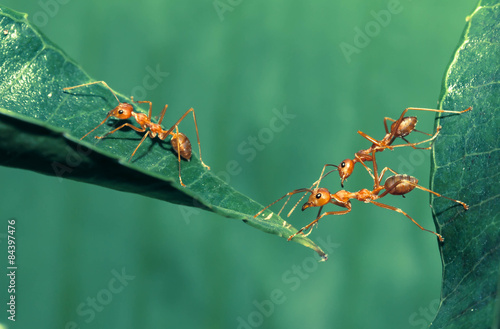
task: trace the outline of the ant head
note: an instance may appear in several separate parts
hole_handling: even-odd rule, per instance
[[[343,184],[346,179],[352,174],[354,167],[354,161],[353,161],[350,159],[344,159],[346,160],[342,161],[338,167],[339,175],[341,179],[341,185],[343,188]]]
[[[127,103],[118,103],[120,104],[108,113],[108,117],[111,116],[121,120],[130,118],[132,115],[133,110],[133,106],[131,104]]]
[[[307,202],[302,206],[302,211],[310,207],[320,207],[330,202],[331,198],[330,194],[328,189],[324,188],[319,188],[312,190]]]

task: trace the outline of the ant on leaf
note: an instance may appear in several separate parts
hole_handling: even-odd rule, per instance
[[[163,108],[157,124],[151,121],[152,115],[152,102],[148,101],[135,101],[131,96],[131,101],[138,104],[145,103],[149,103],[149,110],[148,115],[143,113],[134,111],[133,105],[125,102],[121,102],[111,88],[103,81],[98,81],[65,88],[64,91],[96,84],[102,84],[109,89],[118,102],[118,105],[107,114],[103,121],[81,138],[82,140],[95,130],[106,122],[108,118],[113,117],[122,120],[133,118],[140,127],[137,127],[129,123],[125,123],[111,131],[101,136],[95,136],[96,139],[102,139],[125,127],[128,127],[140,133],[145,133],[137,146],[130,156],[129,162],[147,137],[153,138],[157,137],[161,140],[165,140],[169,136],[171,136],[170,143],[178,156],[179,170],[179,180],[181,185],[185,187],[181,177],[181,157],[189,161],[192,155],[192,150],[191,143],[187,136],[179,131],[178,125],[191,111],[192,113],[196,131],[201,163],[205,168],[210,169],[203,161],[201,155],[201,146],[198,131],[197,123],[194,109],[190,108],[168,130],[164,130],[161,125],[168,105]]]

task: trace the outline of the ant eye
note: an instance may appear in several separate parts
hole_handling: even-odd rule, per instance
[[[318,199],[319,199],[323,196],[322,195],[321,193],[317,193],[315,197]]]
[[[342,169],[343,168],[346,166],[345,162],[342,162],[341,165]]]
[[[123,114],[124,111],[123,110],[119,110],[118,112],[119,114]]]

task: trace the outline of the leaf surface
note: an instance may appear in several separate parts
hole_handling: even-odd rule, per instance
[[[450,116],[445,113],[439,116],[437,122],[443,129],[433,148],[431,176],[431,189],[449,197],[466,202],[470,207],[468,211],[444,198],[431,197],[434,219],[440,232],[446,240],[440,246],[443,270],[443,278],[440,308],[430,328],[499,328],[500,304],[498,294],[500,279],[500,240],[499,135],[499,118],[498,114],[500,94],[499,84],[500,69],[500,6],[498,1],[480,1],[475,11],[468,17],[464,35],[446,73],[439,107],[448,110],[462,110],[472,105],[473,111],[457,116]]]
[[[182,160],[182,178],[187,187],[180,186],[178,176],[178,159],[169,142],[149,139],[145,140],[131,161],[127,161],[143,136],[131,129],[123,129],[102,140],[96,140],[92,136],[104,134],[124,122],[111,119],[83,140],[79,139],[99,124],[110,110],[118,105],[112,93],[101,83],[64,92],[62,88],[79,85],[93,80],[61,50],[53,44],[28,22],[26,15],[0,6],[0,165],[31,170],[41,173],[85,182],[123,191],[130,192],[178,204],[197,207],[231,218],[239,219],[263,231],[287,238],[297,230],[274,214],[268,217],[252,218],[263,206],[237,191],[204,167],[194,153],[190,162]],[[293,240],[313,249],[322,257],[327,257],[319,246],[306,237],[298,237]],[[199,129],[203,131],[203,115],[197,117]],[[170,118],[167,110],[164,122],[175,122],[176,118]],[[132,103],[129,99],[117,93],[121,102]],[[194,152],[197,148],[196,137],[191,137]],[[192,117],[189,113],[183,124],[188,124]],[[136,111],[148,112],[136,106]],[[201,150],[208,153],[213,150]]]

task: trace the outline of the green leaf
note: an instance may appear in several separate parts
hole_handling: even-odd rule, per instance
[[[434,145],[431,175],[431,188],[444,195],[466,202],[470,207],[468,211],[442,198],[432,197],[433,214],[438,230],[446,240],[440,247],[443,269],[443,278],[440,308],[430,328],[499,328],[500,301],[498,294],[500,279],[500,205],[499,171],[499,116],[500,40],[499,36],[500,6],[498,1],[480,1],[477,8],[468,19],[464,35],[446,73],[439,108],[450,110],[461,110],[473,105],[472,111],[460,116],[440,115],[437,123],[443,127],[442,132]]]
[[[127,162],[142,136],[131,129],[124,129],[100,141],[91,137],[109,132],[118,121],[109,120],[83,141],[79,139],[99,124],[117,103],[111,92],[101,84],[97,84],[63,92],[63,88],[79,85],[93,80],[61,50],[53,44],[28,22],[27,15],[18,13],[6,8],[0,8],[0,96],[0,165],[26,169],[41,173],[99,185],[117,190],[130,192],[178,204],[197,207],[231,218],[239,219],[263,231],[287,238],[297,230],[274,214],[269,218],[252,218],[263,206],[238,192],[204,167],[194,154],[190,162],[182,160],[182,178],[187,187],[179,185],[177,156],[168,142],[147,139],[138,150],[131,162]],[[299,236],[293,240],[316,251],[320,256],[326,259],[326,255],[316,244],[306,237]],[[203,117],[208,111],[198,114],[199,129],[203,131]],[[192,117],[189,113],[182,125],[188,124]],[[164,122],[174,123],[167,113]],[[117,94],[122,102],[131,102],[126,98]],[[148,112],[137,107],[137,111]],[[209,153],[214,150],[202,150]],[[195,141],[193,149],[197,149]]]

